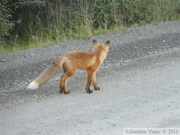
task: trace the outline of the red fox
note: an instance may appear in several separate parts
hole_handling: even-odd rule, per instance
[[[35,89],[39,88],[40,85],[44,83],[56,74],[62,69],[63,69],[63,74],[61,75],[60,84],[60,93],[70,94],[68,93],[70,93],[68,89],[67,88],[67,79],[72,76],[76,73],[78,69],[87,71],[87,75],[86,90],[87,93],[91,93],[94,91],[90,90],[91,81],[93,85],[95,90],[100,90],[100,86],[99,88],[96,81],[96,72],[100,67],[107,55],[109,50],[110,43],[109,39],[106,43],[102,44],[99,43],[95,40],[93,40],[93,50],[92,52],[74,51],[68,52],[58,58],[55,62],[45,69],[45,71],[41,74],[33,81],[29,84],[28,89]]]

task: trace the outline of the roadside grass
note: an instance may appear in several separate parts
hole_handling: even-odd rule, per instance
[[[43,37],[39,40],[40,39],[35,39],[35,37],[31,37],[33,38],[33,40],[29,41],[13,41],[13,43],[11,44],[1,45],[0,48],[0,53],[12,52],[16,51],[29,49],[33,48],[42,47],[46,47],[51,45],[60,44],[62,42],[63,42],[75,39],[88,39],[93,37],[94,36],[103,34],[107,34],[107,33],[116,31],[123,30],[123,31],[127,29],[127,27],[125,26],[121,26],[119,27],[114,27],[111,29],[105,28],[101,28],[93,31],[86,27],[87,30],[84,30],[84,28],[79,28],[80,32],[78,33],[72,32],[72,31],[67,33],[69,34],[62,36],[62,35],[58,37],[54,38],[49,38],[52,36],[50,36],[47,38]]]
[[[52,21],[50,18],[47,20],[49,27],[44,24],[41,20],[29,28],[29,31],[25,32],[23,39],[17,39],[10,36],[12,39],[7,43],[0,41],[0,53],[10,52],[15,51],[33,48],[39,47],[43,47],[51,45],[58,44],[62,42],[74,39],[88,39],[94,36],[107,33],[121,30],[125,30],[129,27],[133,27],[145,25],[150,24],[156,24],[160,22],[180,20],[180,0],[154,0],[150,1],[138,0],[128,0],[124,1],[118,0],[110,0],[109,2],[105,1],[95,1],[96,4],[90,3],[86,0],[79,0],[80,5],[76,7],[72,7],[72,5],[61,5],[63,4],[55,5],[49,5],[51,10],[51,14],[53,17]]]

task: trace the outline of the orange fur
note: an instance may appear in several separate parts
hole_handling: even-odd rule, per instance
[[[86,92],[89,93],[93,92],[90,89],[91,81],[93,85],[95,90],[100,90],[100,87],[97,86],[96,77],[96,72],[100,67],[102,63],[106,57],[108,53],[110,44],[110,41],[108,41],[104,44],[101,44],[93,40],[93,50],[92,52],[74,51],[68,52],[61,56],[51,65],[40,75],[32,82],[31,83],[28,88],[31,89],[35,89],[39,87],[40,85],[44,83],[57,73],[61,70],[59,69],[63,69],[63,73],[60,80],[60,93],[65,92],[63,93],[68,94],[69,92],[69,90],[67,88],[67,79],[72,76],[76,73],[78,69],[82,70],[86,70],[87,72]]]

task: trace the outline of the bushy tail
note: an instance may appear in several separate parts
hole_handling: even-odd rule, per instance
[[[60,71],[61,67],[54,64],[51,65],[44,70],[42,74],[41,74],[33,81],[29,84],[28,89],[35,89],[40,88],[38,87],[47,81]]]

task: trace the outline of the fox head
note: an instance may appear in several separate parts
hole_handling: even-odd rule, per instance
[[[106,54],[107,56],[109,49],[110,45],[110,41],[109,40],[103,44],[99,43],[95,40],[93,40],[93,52],[102,52]]]

